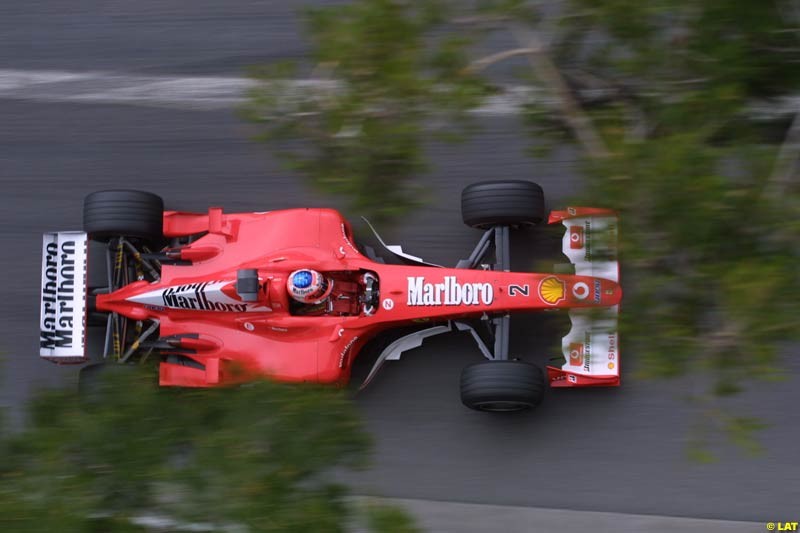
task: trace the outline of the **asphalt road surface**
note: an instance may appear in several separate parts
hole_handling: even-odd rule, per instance
[[[798,363],[788,360],[787,381],[756,384],[730,404],[732,409],[761,415],[772,425],[760,434],[765,453],[753,458],[724,443],[718,446],[718,463],[701,465],[686,461],[686,448],[698,417],[685,398],[698,390],[694,379],[652,383],[636,378],[636,353],[623,352],[623,385],[620,389],[551,391],[538,411],[520,416],[494,416],[471,412],[460,405],[457,386],[460,369],[480,356],[466,336],[434,338],[398,362],[391,362],[357,401],[377,442],[371,470],[352,477],[360,492],[390,497],[612,512],[758,521],[797,520],[800,509]],[[25,400],[37,387],[73,383],[77,369],[43,362],[36,357],[41,233],[52,229],[80,229],[82,196],[96,189],[133,186],[162,194],[171,208],[205,210],[211,202],[231,211],[342,204],[311,191],[249,139],[253,131],[228,109],[204,111],[122,105],[30,101],[18,95],[0,99],[0,287],[0,354],[4,359],[0,399],[13,420],[20,421]],[[303,57],[304,51],[293,9],[283,2],[230,1],[77,2],[69,7],[52,0],[4,3],[0,8],[0,69],[96,71],[174,75],[239,75],[245,65],[280,57]],[[561,150],[542,161],[523,155],[530,142],[512,116],[482,118],[483,132],[465,145],[430,144],[432,170],[419,180],[428,187],[427,205],[396,228],[385,228],[388,239],[431,261],[449,265],[468,254],[478,234],[460,224],[458,193],[467,182],[483,179],[531,179],[543,184],[551,206],[560,205],[580,188],[579,171],[569,150]],[[517,318],[512,326],[512,353],[544,365],[566,324],[556,316]],[[515,236],[516,268],[532,268],[534,255],[550,241],[535,232]]]

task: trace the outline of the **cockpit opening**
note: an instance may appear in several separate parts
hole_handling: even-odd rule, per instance
[[[287,279],[287,291],[289,295],[289,310],[292,315],[301,316],[346,316],[371,315],[377,310],[379,299],[379,286],[377,274],[369,271],[354,271],[320,272],[310,269],[302,269],[292,272]]]

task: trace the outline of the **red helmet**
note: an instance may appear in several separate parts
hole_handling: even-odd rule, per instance
[[[308,304],[317,304],[322,302],[329,296],[333,286],[333,281],[327,279],[320,273],[314,270],[308,269],[295,270],[290,274],[287,280],[287,289],[290,296],[295,300],[301,303]]]

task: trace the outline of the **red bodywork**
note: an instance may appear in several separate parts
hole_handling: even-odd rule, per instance
[[[187,265],[163,265],[159,283],[134,282],[111,294],[97,296],[97,309],[116,312],[134,320],[153,319],[160,321],[160,338],[167,338],[200,365],[160,363],[160,385],[215,386],[237,383],[265,375],[283,381],[345,384],[349,377],[353,359],[368,340],[385,329],[422,322],[443,322],[450,319],[558,308],[615,306],[621,299],[621,287],[611,280],[583,276],[395,265],[374,262],[360,253],[354,244],[350,226],[337,210],[325,209],[297,209],[260,213],[226,214],[214,207],[206,214],[165,212],[164,236],[177,237],[208,233],[180,250],[182,260],[192,261]],[[334,279],[333,306],[329,313],[301,316],[291,307],[286,287],[287,275],[300,268],[312,268]],[[258,302],[242,302],[236,292],[236,277],[239,269],[257,269],[259,281]],[[363,275],[368,272],[379,279],[380,302],[371,316],[357,300],[364,290]],[[593,288],[592,298],[583,294],[585,286]]]

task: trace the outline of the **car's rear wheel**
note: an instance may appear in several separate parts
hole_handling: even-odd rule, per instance
[[[91,239],[104,242],[119,236],[141,240],[152,244],[160,242],[163,237],[163,200],[157,195],[148,192],[133,190],[105,190],[89,194],[84,201],[83,222],[84,230]]]
[[[500,225],[517,226],[527,226],[541,223],[545,218],[544,195],[542,188],[536,183],[519,180],[505,180],[501,181],[489,181],[474,183],[463,189],[461,200],[462,217],[465,224],[471,227],[482,229]]]
[[[468,366],[462,371],[460,386],[462,404],[472,409],[490,412],[506,412],[526,410],[535,407],[541,403],[544,394],[545,382],[541,369],[537,366],[523,361],[509,360],[485,361]]]

